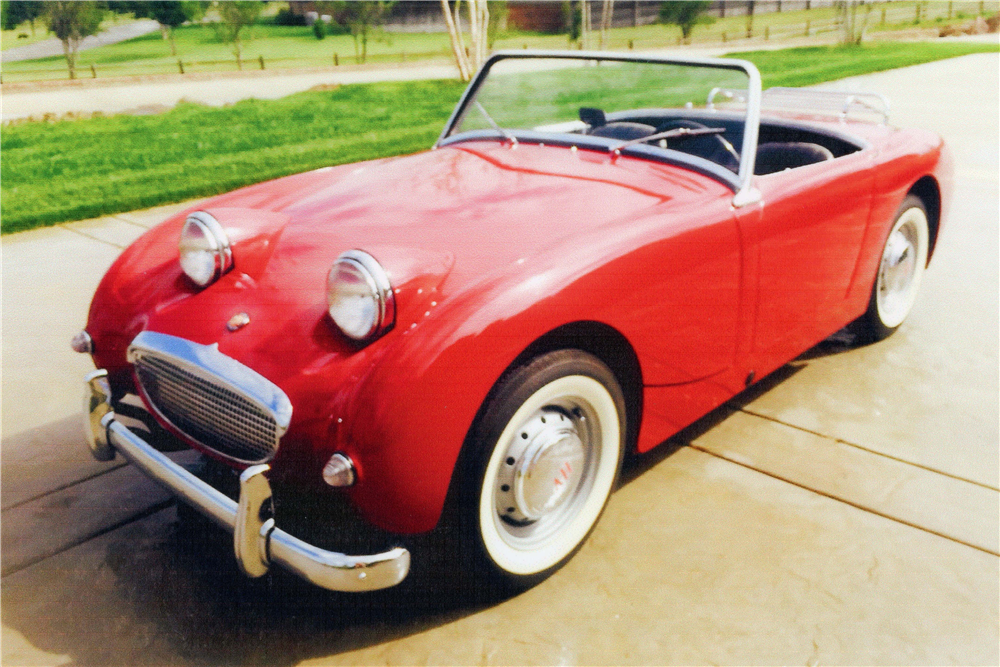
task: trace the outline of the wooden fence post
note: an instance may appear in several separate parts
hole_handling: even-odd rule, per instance
[[[259,57],[260,70],[265,70],[265,62],[262,54]]]
[[[339,57],[336,51],[333,55],[333,59],[334,63],[335,66],[339,66]]]
[[[94,64],[91,64],[90,67],[92,74],[92,78],[96,79],[97,78],[96,71]]]
[[[183,75],[185,72],[183,64],[180,58],[177,62],[179,70],[179,73]]]

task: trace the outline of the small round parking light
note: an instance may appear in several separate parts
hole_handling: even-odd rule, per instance
[[[356,476],[353,464],[349,458],[345,455],[340,453],[335,453],[331,458],[323,469],[323,479],[329,486],[336,487],[348,487],[354,484],[356,480]]]
[[[93,353],[93,342],[91,337],[87,331],[83,330],[76,334],[71,341],[71,347],[75,352],[82,353]]]

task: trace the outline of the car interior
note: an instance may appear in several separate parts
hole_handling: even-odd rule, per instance
[[[650,144],[704,158],[733,172],[738,172],[745,119],[739,116],[712,111],[671,109],[630,111],[607,114],[601,109],[584,107],[579,110],[580,120],[588,126],[582,132],[588,135],[624,141],[631,141],[677,129],[702,130],[720,128],[720,133],[683,135],[664,139],[652,139]],[[832,159],[858,151],[863,147],[841,136],[824,132],[783,119],[762,119],[759,127],[758,146],[754,171],[756,175],[770,174]]]

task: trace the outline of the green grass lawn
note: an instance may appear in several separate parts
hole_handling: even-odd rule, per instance
[[[100,77],[179,73],[178,60],[182,60],[186,73],[212,71],[237,71],[237,65],[232,45],[221,42],[211,25],[186,25],[175,30],[176,56],[172,55],[170,45],[157,31],[131,40],[80,52],[78,64],[82,76],[90,76],[89,70],[92,65]],[[335,53],[340,64],[355,64],[355,45],[351,35],[330,35],[318,41],[308,27],[264,25],[250,27],[242,48],[243,68],[258,69],[261,56],[267,68],[304,68],[333,66]],[[379,62],[434,57],[449,57],[451,52],[447,33],[386,33],[368,41],[368,62]],[[9,82],[66,78],[67,72],[64,58],[60,56],[4,65],[4,80]]]
[[[180,73],[179,60],[183,62],[184,73],[237,70],[237,63],[231,46],[221,42],[210,24],[182,26],[175,31],[176,57],[158,32],[124,42],[83,51],[79,55],[78,76],[98,78]],[[318,41],[308,26],[287,27],[263,22],[250,28],[242,52],[243,68],[258,68],[262,57],[267,69],[332,67],[335,54],[338,64],[355,64],[355,45],[351,35],[330,35]],[[809,35],[836,33],[835,11],[831,6],[758,14],[753,17],[753,39],[747,39],[747,16],[731,15],[694,27],[692,43],[745,45],[750,49],[756,44]],[[900,0],[891,3],[867,4],[869,33],[907,28],[934,28],[950,22],[960,23],[980,13],[995,14],[1000,8],[998,1],[913,2]],[[368,61],[378,63],[431,58],[450,58],[450,45],[447,33],[380,33],[368,43]],[[682,34],[677,26],[655,24],[610,30],[604,48],[615,50],[664,48],[678,43]],[[67,78],[67,68],[61,56],[3,65],[4,82],[13,82]],[[500,35],[492,46],[496,49],[563,49],[571,47],[566,34],[550,35],[511,31]],[[3,48],[9,48],[19,40],[3,32]],[[587,48],[598,48],[598,32],[593,31]],[[920,22],[915,24],[917,5],[921,7]],[[45,34],[45,27],[37,27],[38,36]]]
[[[276,101],[247,100],[222,109],[185,104],[159,116],[120,116],[51,122],[11,123],[0,128],[3,157],[0,167],[1,231],[7,233],[225,192],[236,187],[318,167],[419,151],[432,145],[464,87],[458,81],[423,81],[342,86],[331,91],[301,93]],[[733,54],[753,61],[761,71],[765,87],[777,85],[805,85],[870,72],[976,52],[997,51],[997,45],[964,43],[884,43],[862,47],[818,47]]]

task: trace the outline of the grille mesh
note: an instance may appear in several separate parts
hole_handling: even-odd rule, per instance
[[[276,451],[278,440],[278,427],[272,415],[239,393],[194,374],[162,358],[144,354],[134,362],[137,376],[147,396],[155,408],[176,428],[195,441],[225,456],[245,462],[260,463],[270,460]]]

